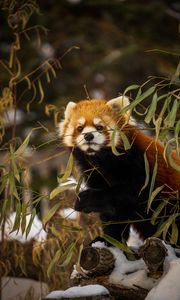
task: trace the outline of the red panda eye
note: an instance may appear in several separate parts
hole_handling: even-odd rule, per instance
[[[83,130],[83,126],[79,126],[76,128],[78,132],[82,132]]]
[[[101,125],[97,125],[96,127],[97,131],[103,131],[104,127]]]

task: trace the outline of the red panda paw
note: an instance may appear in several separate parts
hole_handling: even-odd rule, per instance
[[[74,207],[76,211],[80,211],[85,213],[89,213],[93,211],[94,211],[92,206],[91,203],[92,202],[91,199],[91,191],[87,190],[82,192],[79,194],[79,196],[76,201],[75,206],[76,207]]]

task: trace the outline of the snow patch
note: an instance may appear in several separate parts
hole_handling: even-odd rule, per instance
[[[66,181],[59,184],[60,187],[65,186],[67,186],[71,184],[74,184],[74,186],[69,188],[68,190],[75,190],[78,184],[78,182],[73,176],[69,176],[71,177],[68,177]],[[79,191],[81,192],[87,189],[87,186],[84,180],[83,182],[82,180]]]
[[[168,272],[162,276],[159,281],[157,285],[150,291],[145,299],[146,300],[167,300],[171,299],[175,300],[179,300],[180,298],[180,259],[175,259],[171,261],[170,260]]]
[[[60,209],[59,213],[62,217],[68,219],[73,220],[77,220],[77,219],[79,215],[79,213],[72,208],[65,208],[61,210]]]
[[[82,286],[83,287],[78,286],[72,287],[64,291],[54,291],[47,295],[45,299],[51,299],[55,298],[58,299],[65,298],[84,297],[90,296],[104,295],[108,295],[109,293],[109,292],[105,287],[101,285],[95,284],[96,285],[92,285]]]
[[[139,233],[132,227],[134,226],[130,226],[129,239],[128,237],[127,243],[128,247],[129,247],[135,250],[140,248],[144,243],[144,242],[140,237]]]
[[[15,221],[16,213],[14,212],[9,215],[10,216],[6,219],[4,233],[4,238],[8,240],[17,240],[23,243],[32,240],[30,239],[34,239],[39,242],[43,240],[46,240],[47,236],[47,234],[43,228],[42,223],[38,217],[37,218],[37,214],[34,219],[29,233],[26,239],[26,236],[25,231],[22,235],[22,231],[20,227],[19,231],[15,231],[11,232]],[[30,220],[31,216],[31,214],[27,214],[29,215],[26,215],[26,224],[28,224]],[[2,230],[0,230],[0,242],[2,239]]]
[[[137,286],[148,289],[148,290],[152,288],[154,285],[156,281],[148,276],[147,273],[147,268],[143,260],[143,259],[136,260],[134,261],[129,261],[121,250],[114,247],[110,247],[108,248],[114,256],[115,258],[115,266],[111,274],[110,273],[109,281],[114,284],[122,284],[127,287],[134,288]]]

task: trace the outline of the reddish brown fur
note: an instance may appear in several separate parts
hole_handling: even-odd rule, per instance
[[[135,129],[134,132],[134,144],[140,149],[144,152],[146,151],[147,158],[150,166],[151,171],[154,167],[155,162],[157,154],[157,157],[158,167],[156,179],[156,186],[160,186],[164,184],[167,185],[166,188],[167,190],[179,191],[180,193],[180,172],[171,167],[164,157],[164,146],[158,141],[157,141],[152,137],[145,135],[142,131]],[[180,158],[176,155],[175,151],[172,151],[171,155],[176,164],[180,167]],[[167,188],[168,186],[170,189]]]

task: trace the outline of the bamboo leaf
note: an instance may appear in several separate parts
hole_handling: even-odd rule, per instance
[[[155,87],[154,86],[150,88],[143,93],[139,96],[134,99],[129,105],[122,109],[121,113],[124,113],[128,111],[128,110],[132,110],[135,106],[141,102],[146,98],[150,96],[155,90]]]
[[[59,201],[58,203],[53,206],[44,217],[43,220],[43,224],[45,225],[53,216],[58,210],[60,208],[61,204]]]
[[[47,275],[49,278],[51,274],[58,262],[61,256],[62,251],[60,248],[56,253],[54,257],[50,263],[48,268],[47,271]]]
[[[16,199],[19,200],[19,197],[16,186],[14,175],[11,171],[9,174],[9,183],[11,195],[12,193]]]
[[[122,243],[115,239],[109,236],[110,235],[103,234],[103,238],[114,246],[118,248],[124,252],[128,253],[132,253],[132,252],[128,246],[127,245]]]
[[[142,187],[139,193],[139,195],[140,195],[142,191],[146,188],[149,182],[149,179],[150,175],[149,177],[150,172],[149,163],[147,157],[146,152],[144,152],[144,156],[145,170],[145,175],[146,173],[144,185]]]
[[[172,150],[170,146],[170,142],[171,144],[174,139],[172,139],[168,141],[165,147],[164,151],[164,155],[165,159],[167,159],[168,162],[171,167],[177,171],[180,172],[180,164],[177,163],[173,158],[172,154]]]
[[[21,204],[18,200],[18,203],[16,205],[16,214],[14,224],[12,229],[10,233],[16,231],[17,231],[18,234],[18,232],[20,227],[21,213]]]
[[[71,151],[67,164],[66,169],[64,174],[60,179],[60,180],[62,183],[66,181],[67,181],[67,180],[70,176],[72,172],[73,166],[73,155]]]
[[[31,229],[32,224],[36,215],[36,210],[34,207],[31,213],[31,216],[27,227],[26,230],[26,239]]]
[[[10,149],[11,159],[13,172],[14,176],[17,180],[19,182],[20,182],[20,178],[19,171],[16,164],[15,159],[15,153],[13,151],[12,145],[10,145]]]
[[[24,234],[26,227],[26,218],[27,204],[23,203],[22,202],[21,215],[21,226],[22,236]]]
[[[155,192],[152,196],[152,194],[154,187],[157,173],[157,169],[158,165],[157,160],[157,154],[156,152],[156,157],[154,166],[151,180],[150,188],[149,192],[149,196],[147,208],[147,211],[148,213],[151,206],[152,202],[154,198],[155,193],[156,194]]]
[[[179,143],[180,129],[180,120],[179,120],[176,125],[175,128],[174,135],[176,146],[177,155],[180,155],[180,148]]]
[[[167,116],[164,121],[165,126],[169,127],[173,127],[175,123],[177,115],[178,107],[179,109],[179,104],[177,100],[177,98],[174,102],[172,107],[171,110]]]
[[[171,244],[177,244],[179,232],[178,228],[174,220],[172,223],[172,231],[170,241]]]
[[[125,89],[124,93],[122,94],[125,95],[130,91],[138,89],[140,86],[141,85],[134,84],[132,85],[131,85]]]
[[[75,245],[74,241],[73,243],[72,243],[68,246],[66,250],[63,254],[61,258],[61,261],[64,261],[58,266],[61,267],[66,267],[69,263],[70,262],[73,255],[74,251],[73,252]]]
[[[149,199],[148,200],[148,206],[147,210],[148,212],[150,208],[153,201],[158,194],[163,190],[164,186],[163,184],[162,186],[158,187],[154,190],[153,191],[150,195]]]
[[[170,227],[174,221],[176,217],[176,214],[172,214],[174,215],[170,216],[164,224],[163,231],[163,240],[166,240],[166,237],[168,233],[168,231]]]
[[[38,103],[41,104],[44,98],[44,92],[41,81],[42,80],[38,79],[38,84],[40,95],[40,99]]]
[[[131,146],[127,137],[124,132],[120,130],[119,133],[123,143],[125,151],[126,150],[127,150],[131,148]]]
[[[23,142],[15,152],[16,155],[19,156],[22,154],[23,154],[29,143],[31,134],[32,134],[32,130],[31,130]]]
[[[55,189],[51,191],[50,196],[50,200],[52,199],[59,194],[65,191],[76,187],[76,183],[68,183],[66,184],[65,184],[61,186],[56,187]]]
[[[114,129],[112,133],[111,144],[111,148],[114,155],[119,156],[125,154],[123,153],[118,152],[116,148],[116,144],[115,141],[118,130],[116,129]]]
[[[10,198],[2,200],[0,201],[3,201],[1,208],[0,221],[0,225],[4,217],[6,217],[6,215],[8,211],[10,208],[11,203],[11,199]]]
[[[154,225],[155,225],[156,219],[157,219],[159,215],[165,207],[167,204],[167,202],[165,201],[161,201],[161,202],[154,212],[151,219],[151,223]]]
[[[144,120],[147,124],[149,124],[152,118],[155,114],[157,106],[157,103],[158,97],[156,92],[153,96],[153,97],[152,101],[148,110],[148,112]]]

